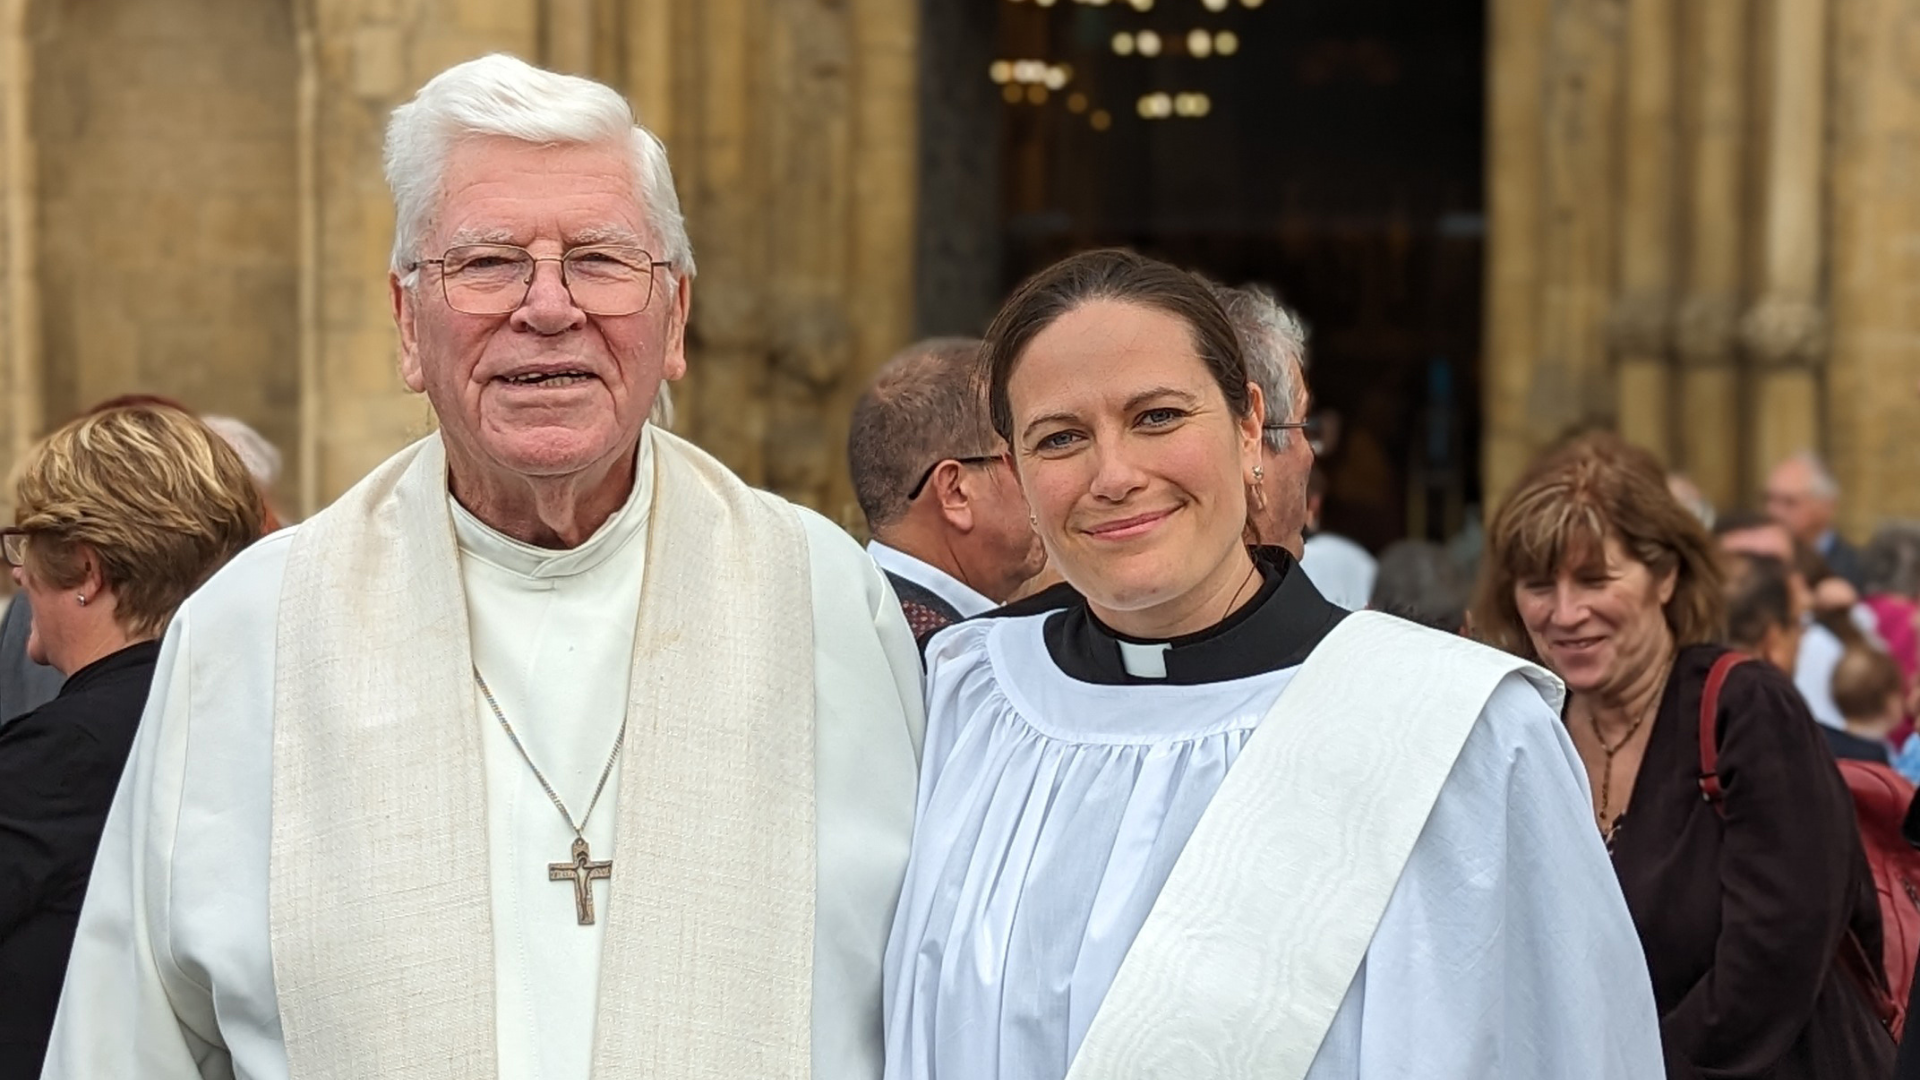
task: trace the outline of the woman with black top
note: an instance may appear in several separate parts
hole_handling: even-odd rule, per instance
[[[982,350],[992,416],[1050,559],[1074,591],[1055,612],[993,614],[944,629],[928,642],[928,719],[912,851],[886,959],[886,1075],[892,1080],[1058,1080],[1067,1075],[1149,915],[1236,762],[1275,723],[1283,740],[1327,715],[1268,714],[1312,653],[1350,618],[1370,627],[1387,615],[1350,615],[1322,598],[1286,550],[1246,546],[1249,511],[1258,507],[1264,470],[1307,463],[1261,456],[1264,405],[1228,319],[1203,282],[1175,268],[1122,251],[1076,255],[1024,284],[993,322]],[[1341,965],[1304,1073],[1311,1080],[1522,1080],[1639,1080],[1658,1067],[1658,1039],[1644,965],[1603,849],[1591,830],[1574,756],[1551,706],[1527,679],[1513,674],[1473,699],[1479,711],[1370,936],[1358,971]],[[1262,996],[1238,996],[1232,1032],[1193,1051],[1210,1065],[1177,1071],[1184,1078],[1245,1075],[1250,1045],[1301,1024]],[[1345,913],[1310,907],[1310,925],[1256,925],[1256,958],[1280,949],[1322,956],[1320,925]],[[1385,633],[1479,663],[1495,659],[1456,638],[1394,622]],[[1324,850],[1327,835],[1280,836],[1286,866],[1300,850]],[[1406,774],[1376,766],[1369,791],[1392,797]],[[1139,1047],[1127,1075],[1174,1075]],[[1167,989],[1208,993],[1223,981],[1209,973]],[[1361,762],[1397,760],[1355,739]],[[1309,739],[1354,740],[1333,721]],[[1295,430],[1283,450],[1308,454]],[[1164,1004],[1158,1018],[1191,1012]]]
[[[148,693],[165,625],[180,601],[261,533],[265,506],[240,460],[224,442],[186,412],[158,406],[133,406],[88,415],[50,435],[26,460],[16,486],[16,526],[0,531],[0,548],[34,611],[27,653],[68,676],[58,697],[0,730],[0,1080],[28,1080],[39,1075],[94,854]]]
[[[1533,465],[1494,518],[1475,614],[1476,630],[1488,641],[1551,668],[1569,687],[1564,721],[1588,773],[1595,826],[1606,841],[1646,953],[1659,1011],[1668,1077],[1873,1078],[1890,1075],[1894,1046],[1873,1004],[1882,993],[1880,915],[1847,790],[1803,700],[1785,675],[1763,662],[1741,663],[1726,675],[1715,716],[1717,792],[1702,785],[1701,707],[1710,669],[1726,651],[1721,576],[1712,540],[1671,496],[1652,456],[1607,433],[1576,438]]]

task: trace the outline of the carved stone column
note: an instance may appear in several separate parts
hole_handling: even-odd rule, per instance
[[[689,376],[676,398],[680,428],[749,479],[848,522],[855,515],[843,459],[847,416],[868,375],[912,333],[917,25],[914,5],[893,0],[706,0],[702,4],[646,0],[626,8],[627,85],[647,123],[668,142],[700,269],[694,296]]]
[[[1920,0],[1835,0],[1836,57],[1844,58],[1834,73],[1832,223],[1831,352],[1827,368],[1826,418],[1830,455],[1844,490],[1842,528],[1860,535],[1884,518],[1920,516],[1920,321]]]
[[[387,282],[394,212],[380,166],[385,123],[393,107],[409,98],[426,79],[457,62],[499,49],[534,58],[539,40],[538,0],[393,0],[380,4],[314,3],[312,7],[312,55],[319,89],[312,118],[313,170],[310,179],[315,250],[311,257],[314,367],[309,410],[319,428],[308,436],[316,459],[310,486],[315,503],[327,503],[399,447],[431,430],[432,418],[425,397],[408,392],[399,377]]]
[[[1541,88],[1546,76],[1545,50],[1548,4],[1540,0],[1490,0],[1487,180],[1489,221],[1483,385],[1485,430],[1482,452],[1483,484],[1489,511],[1498,504],[1537,449],[1527,413],[1540,339],[1540,234],[1544,224],[1541,190],[1545,139]]]
[[[1613,307],[1618,201],[1614,180],[1618,165],[1625,25],[1619,0],[1579,0],[1555,5],[1548,40],[1550,70],[1546,81],[1545,218],[1541,272],[1542,298],[1539,350],[1529,409],[1536,446],[1614,415],[1613,384],[1607,352],[1607,325]]]
[[[0,399],[7,403],[0,410],[0,476],[8,475],[42,425],[42,400],[38,374],[38,300],[36,294],[34,168],[27,96],[32,83],[33,70],[25,39],[28,0],[0,0]],[[0,492],[0,504],[11,503],[11,491]]]
[[[1744,502],[1739,454],[1740,388],[1737,365],[1737,329],[1742,296],[1744,216],[1746,55],[1750,31],[1750,0],[1689,0],[1685,6],[1686,57],[1686,146],[1690,148],[1685,210],[1687,262],[1675,344],[1682,363],[1680,463],[1710,499],[1722,507]]]
[[[1686,0],[1628,0],[1627,12],[1626,144],[1622,162],[1623,196],[1620,249],[1619,296],[1613,311],[1611,330],[1616,364],[1619,432],[1626,438],[1651,450],[1664,461],[1673,460],[1673,384],[1671,333],[1677,261],[1673,236],[1678,178],[1676,96],[1680,6]]]
[[[1752,429],[1747,476],[1756,480],[1787,454],[1820,447],[1818,365],[1826,352],[1825,313],[1820,305],[1824,247],[1823,178],[1826,139],[1828,0],[1773,0],[1770,51],[1771,75],[1768,100],[1761,300],[1746,316],[1742,329],[1748,355],[1755,366]]]

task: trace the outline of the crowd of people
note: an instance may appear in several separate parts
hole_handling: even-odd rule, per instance
[[[882,367],[853,409],[846,452],[869,543],[742,481],[667,428],[663,384],[682,375],[695,264],[662,146],[609,88],[492,56],[446,70],[392,117],[386,151],[397,216],[391,276],[404,380],[433,406],[439,425],[311,520],[283,529],[267,503],[278,455],[245,427],[154,397],[111,400],[49,434],[20,467],[3,551],[18,587],[0,634],[0,1079],[759,1076],[932,1080],[1118,1080],[1125,1077],[1920,1078],[1920,1036],[1900,1052],[1920,938],[1920,864],[1906,834],[1920,762],[1920,525],[1887,523],[1857,552],[1836,531],[1839,488],[1810,452],[1780,462],[1755,510],[1717,510],[1647,453],[1602,430],[1569,435],[1497,498],[1477,560],[1417,539],[1372,554],[1323,528],[1303,322],[1273,296],[1118,249],[1072,255],[1019,286],[980,337],[917,342]]]

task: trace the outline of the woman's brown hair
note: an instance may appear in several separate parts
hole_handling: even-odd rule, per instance
[[[1675,589],[1663,612],[1679,647],[1718,641],[1724,636],[1725,612],[1721,568],[1714,543],[1702,524],[1670,494],[1663,471],[1651,454],[1608,432],[1582,434],[1541,456],[1519,480],[1492,521],[1474,607],[1474,632],[1489,644],[1538,663],[1539,659],[1514,603],[1517,584],[1555,578],[1561,571],[1600,563],[1607,539],[1617,540],[1628,555],[1647,566],[1656,579],[1675,573]]]
[[[1013,441],[1013,419],[1008,394],[1010,378],[1031,341],[1059,318],[1087,302],[1110,299],[1152,308],[1179,318],[1188,326],[1195,350],[1224,395],[1234,417],[1247,417],[1252,409],[1248,370],[1241,343],[1214,293],[1202,279],[1175,266],[1122,249],[1102,249],[1070,256],[1031,277],[1012,294],[990,324],[980,351],[980,366],[986,382],[992,428],[1011,445]],[[1088,378],[1099,378],[1099,372],[1087,372]]]
[[[28,572],[58,588],[72,587],[84,578],[83,554],[90,551],[106,585],[114,591],[121,626],[135,637],[158,636],[177,606],[215,571],[261,535],[265,507],[260,493],[236,452],[190,413],[164,406],[135,405],[96,411],[66,424],[36,446],[23,464],[16,485],[16,525],[30,531]]]

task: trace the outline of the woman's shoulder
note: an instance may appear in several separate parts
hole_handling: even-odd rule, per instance
[[[999,635],[1019,632],[1026,623],[1043,621],[1046,615],[1003,616],[990,614],[956,622],[936,632],[926,640],[924,653],[929,684],[937,682],[975,681],[993,678],[995,642]]]
[[[1723,709],[1729,706],[1745,706],[1755,708],[1804,707],[1790,676],[1765,660],[1718,644],[1704,644],[1681,648],[1675,662],[1672,678],[1688,695],[1696,705],[1701,699],[1713,669],[1724,657],[1736,656],[1741,658],[1726,671],[1720,691],[1720,703]]]

